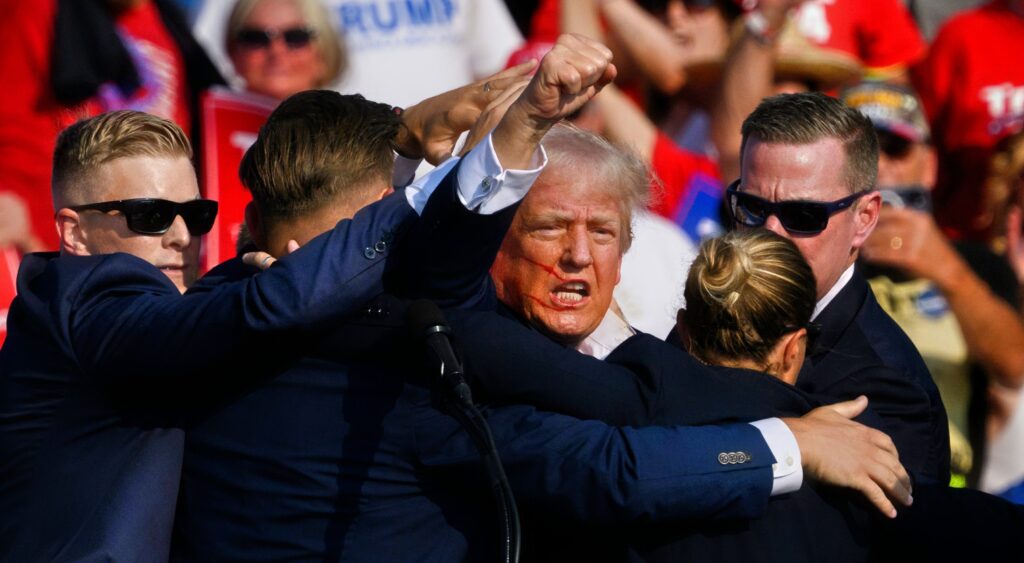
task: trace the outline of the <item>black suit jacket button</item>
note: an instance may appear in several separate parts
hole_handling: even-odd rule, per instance
[[[368,259],[373,259],[377,256],[377,252],[372,248],[370,247],[366,247],[363,252],[364,257]]]

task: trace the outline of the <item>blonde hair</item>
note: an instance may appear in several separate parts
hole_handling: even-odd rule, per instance
[[[121,158],[141,156],[159,156],[192,158],[192,147],[187,137],[180,127],[168,120],[149,114],[132,110],[119,110],[76,122],[59,134],[54,152],[51,187],[55,210],[72,203],[86,203],[79,200],[84,197],[81,177],[106,163]]]
[[[315,87],[322,87],[332,84],[342,75],[347,65],[347,54],[342,37],[332,22],[331,16],[320,0],[289,0],[297,7],[303,18],[306,27],[314,32],[313,41],[324,63],[326,70],[325,76]],[[234,50],[236,36],[245,27],[245,23],[253,9],[263,0],[237,0],[229,16],[225,38],[227,52]]]
[[[816,302],[816,284],[812,270],[792,242],[770,231],[757,229],[731,232],[721,237],[705,241],[690,269],[684,292],[686,303],[684,319],[689,334],[691,354],[708,363],[720,363],[725,360],[750,360],[760,365],[765,364],[772,349],[782,336],[808,324]]]

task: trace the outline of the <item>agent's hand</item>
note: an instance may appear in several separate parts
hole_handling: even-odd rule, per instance
[[[808,476],[825,483],[859,490],[885,515],[891,518],[897,516],[894,502],[907,507],[912,503],[910,478],[899,460],[897,451],[891,439],[886,434],[851,421],[867,407],[868,401],[863,395],[855,400],[838,403],[818,408],[798,419],[783,419],[795,436],[800,449],[803,466]]]
[[[243,254],[242,259],[243,263],[260,269],[261,270],[266,270],[276,262],[277,258],[266,252],[260,251],[256,251]],[[286,254],[290,254],[300,247],[297,241],[293,240],[289,240],[286,247]]]
[[[413,158],[423,158],[432,164],[437,165],[449,158],[461,133],[470,129],[479,119],[483,111],[497,100],[514,92],[519,92],[530,81],[530,75],[537,65],[537,61],[529,61],[497,73],[478,81],[424,100],[406,109],[402,115],[403,127],[396,140],[396,148],[401,155]]]

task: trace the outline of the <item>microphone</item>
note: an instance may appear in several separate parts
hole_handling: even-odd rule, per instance
[[[406,323],[414,336],[423,340],[429,358],[431,370],[437,373],[443,390],[448,392],[447,400],[454,400],[455,408],[444,409],[459,422],[469,435],[480,454],[488,476],[499,514],[499,522],[502,534],[501,561],[508,563],[518,563],[521,540],[521,528],[514,496],[501,462],[497,448],[487,422],[473,403],[470,389],[464,378],[462,366],[455,354],[449,338],[451,332],[439,308],[431,300],[421,299],[412,303],[407,310]]]
[[[422,339],[425,345],[431,369],[437,373],[442,386],[463,404],[473,404],[470,389],[464,378],[462,366],[455,353],[450,340],[451,330],[447,324],[442,313],[435,303],[426,299],[421,299],[412,303],[407,310],[406,323],[415,337]]]

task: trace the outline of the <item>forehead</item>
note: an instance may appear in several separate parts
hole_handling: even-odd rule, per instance
[[[577,219],[585,217],[604,220],[626,220],[623,216],[624,203],[621,191],[616,185],[593,174],[572,171],[567,173],[549,172],[545,171],[532,188],[524,200],[519,215],[525,219],[542,216],[554,215]]]
[[[84,183],[88,192],[86,196],[91,202],[138,198],[157,198],[175,201],[187,201],[200,197],[194,169],[189,159],[184,156],[134,156],[115,159],[101,165],[91,172],[87,172]]]
[[[262,0],[255,5],[245,19],[246,24],[272,27],[280,25],[286,25],[296,23],[303,23],[303,15],[298,5],[293,0]]]
[[[762,142],[755,137],[749,139],[743,150],[741,173],[741,190],[775,201],[800,199],[815,200],[835,200],[851,193],[843,172],[846,161],[846,157],[842,142],[836,139],[825,139],[812,143],[800,145]]]

